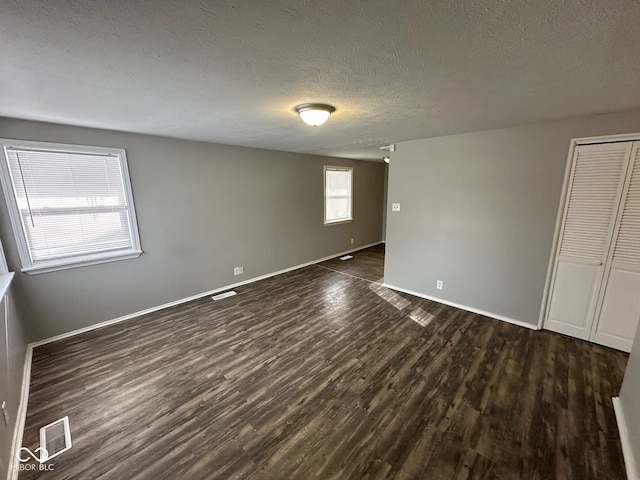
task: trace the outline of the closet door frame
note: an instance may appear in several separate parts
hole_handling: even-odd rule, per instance
[[[565,169],[564,180],[558,210],[551,252],[549,260],[538,325],[538,330],[543,329],[550,307],[550,298],[553,287],[553,280],[556,267],[560,240],[565,216],[568,205],[567,199],[572,176],[574,159],[577,147],[583,145],[603,143],[624,142],[640,141],[640,133],[629,134],[575,138],[571,138]],[[616,217],[615,227],[617,232],[618,225]],[[599,312],[599,304],[596,308],[596,312]],[[598,322],[594,321],[591,328]],[[600,300],[600,292],[597,299]],[[610,250],[608,254],[613,254]]]

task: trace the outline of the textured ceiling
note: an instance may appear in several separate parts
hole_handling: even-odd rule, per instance
[[[381,158],[380,146],[391,142],[515,125],[542,120],[640,107],[640,2],[632,0],[486,0],[482,1],[284,0],[204,1],[184,0],[0,0],[0,116],[30,119],[272,149],[358,158]],[[325,126],[313,128],[302,123],[291,109],[302,102],[327,102],[338,109]]]

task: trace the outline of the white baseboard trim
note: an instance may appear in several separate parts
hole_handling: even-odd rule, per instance
[[[517,320],[504,316],[485,311],[472,307],[459,304],[435,297],[434,297],[410,290],[398,287],[385,283],[382,285],[388,288],[422,298],[457,308],[474,313],[475,313],[509,323],[534,330],[539,330],[539,326]]]
[[[17,453],[22,444],[24,429],[26,418],[27,408],[30,386],[30,380],[33,351],[33,345],[29,344],[26,351],[21,390],[20,401],[16,417],[16,423],[14,427],[11,452],[9,462],[9,470],[7,480],[17,480],[19,471],[17,467],[18,466]]]
[[[619,397],[613,397],[612,399],[614,410],[619,432],[620,439],[626,470],[628,480],[638,480],[637,471],[635,465],[635,460],[633,454],[633,450],[631,446],[625,417]]]
[[[342,252],[301,264],[253,278],[205,292],[146,309],[113,319],[98,323],[93,325],[41,340],[30,344],[34,348],[46,344],[71,337],[83,333],[101,328],[144,315],[178,305],[227,290],[262,280],[334,258],[340,256],[380,244],[382,242],[375,242]]]

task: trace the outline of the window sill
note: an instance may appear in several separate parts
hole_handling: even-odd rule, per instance
[[[20,270],[24,273],[31,275],[51,272],[69,269],[112,262],[136,258],[140,256],[143,252],[138,250],[115,256],[101,256],[89,257],[83,260],[71,262],[59,263],[53,263],[44,264],[32,267],[27,267]]]
[[[325,220],[324,225],[326,226],[337,225],[342,224],[349,223],[353,221],[353,219],[348,219],[346,220],[342,220],[327,222]]]

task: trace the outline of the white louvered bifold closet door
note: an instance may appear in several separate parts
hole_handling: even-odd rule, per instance
[[[583,339],[590,339],[599,292],[602,285],[607,257],[610,249],[612,235],[632,146],[630,142],[579,146],[575,149],[559,242],[559,250],[556,260],[551,288],[551,296],[545,328]]]
[[[614,234],[614,242],[611,249],[611,257],[605,277],[605,288],[602,295],[602,304],[597,325],[592,339],[598,343],[623,350],[630,351],[636,327],[640,318],[640,142],[635,142],[633,148]]]

